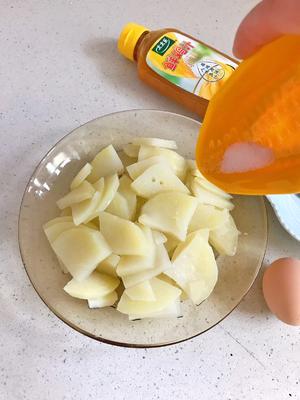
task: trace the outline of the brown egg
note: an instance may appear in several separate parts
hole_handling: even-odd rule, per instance
[[[266,271],[263,278],[263,293],[267,304],[271,311],[282,321],[291,325],[300,325],[300,260],[293,258],[282,258],[273,262]]]

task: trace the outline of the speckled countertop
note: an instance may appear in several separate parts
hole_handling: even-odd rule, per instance
[[[116,52],[115,40],[123,24],[132,20],[153,28],[175,26],[226,52],[230,52],[234,32],[241,18],[256,2],[251,0],[202,0],[176,1],[166,0],[142,2],[137,0],[118,1],[98,0],[82,1],[52,0],[1,0],[0,25],[0,186],[0,400],[11,400],[141,399],[184,400],[214,399],[227,400],[279,400],[300,398],[300,329],[284,325],[269,314],[261,294],[261,274],[248,295],[236,310],[220,324],[204,335],[179,345],[149,350],[118,348],[98,343],[72,330],[53,315],[40,300],[27,279],[19,255],[17,236],[18,210],[24,186],[38,161],[57,140],[77,126],[93,118],[113,111],[134,108],[155,108],[185,113],[183,109],[153,92],[137,80],[135,66],[123,59]],[[269,243],[265,263],[285,255],[300,256],[300,244],[286,234],[269,208]]]

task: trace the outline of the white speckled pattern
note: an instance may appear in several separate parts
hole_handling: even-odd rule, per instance
[[[98,343],[72,330],[60,321],[43,305],[26,277],[19,255],[17,239],[18,208],[25,185],[34,167],[49,148],[65,134],[84,122],[109,112],[133,108],[156,108],[185,113],[182,108],[161,97],[136,79],[135,67],[115,52],[115,40],[122,25],[131,19],[153,28],[176,26],[229,53],[236,26],[242,17],[256,2],[251,0],[191,0],[174,4],[171,0],[143,2],[137,0],[119,1],[114,0],[66,1],[2,0],[0,18],[0,132],[1,144],[0,167],[1,174],[0,223],[0,400],[121,400],[126,399],[141,400],[208,400],[269,400],[300,399],[299,357],[300,329],[284,325],[269,314],[261,294],[261,274],[243,302],[228,318],[208,333],[188,342],[170,347],[147,350],[118,348]],[[300,257],[299,243],[288,235],[280,225],[269,206],[269,243],[265,263],[286,255]]]

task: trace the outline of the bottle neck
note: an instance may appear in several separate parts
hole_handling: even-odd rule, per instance
[[[140,48],[140,46],[146,35],[147,36],[149,33],[149,31],[145,31],[145,33],[144,31],[138,40],[135,46],[133,56],[135,62],[139,61],[138,60]]]

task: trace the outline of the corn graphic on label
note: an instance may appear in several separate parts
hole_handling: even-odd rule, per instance
[[[169,32],[158,39],[151,48],[148,53],[146,59],[147,65],[158,74],[172,83],[188,92],[192,93],[209,101],[217,91],[226,81],[234,71],[237,66],[235,62],[225,57],[221,54],[205,45],[179,33]]]

